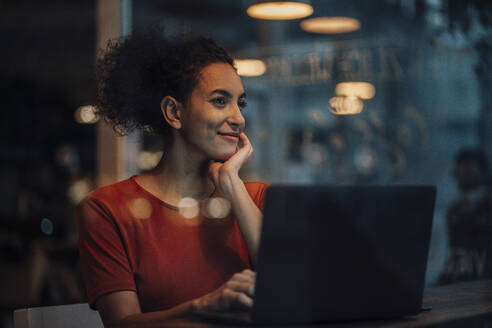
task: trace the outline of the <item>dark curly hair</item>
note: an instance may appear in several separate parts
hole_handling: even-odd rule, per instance
[[[163,119],[160,109],[161,100],[166,96],[172,96],[181,102],[185,103],[198,82],[200,71],[209,64],[220,62],[229,64],[233,67],[233,60],[224,48],[217,45],[212,39],[204,37],[164,37],[164,30],[157,25],[143,32],[137,32],[129,36],[109,41],[105,52],[96,63],[96,75],[97,85],[96,106],[98,115],[114,126],[114,130],[123,136],[135,129],[144,129],[164,137],[165,140],[169,138],[172,129]]]

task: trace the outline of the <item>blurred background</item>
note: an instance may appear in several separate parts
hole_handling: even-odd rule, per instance
[[[90,190],[152,168],[162,155],[159,139],[143,132],[120,138],[93,114],[95,91],[93,70],[96,57],[107,40],[160,22],[169,34],[200,33],[214,38],[232,53],[248,95],[248,106],[245,112],[247,133],[256,151],[242,172],[244,179],[273,183],[340,184],[434,184],[438,190],[426,281],[427,286],[492,276],[492,253],[489,249],[492,232],[492,204],[490,170],[492,130],[492,4],[486,0],[405,0],[351,1],[329,0],[296,1],[297,7],[258,12],[267,1],[231,0],[76,0],[68,1],[0,0],[0,84],[1,88],[0,135],[0,327],[12,327],[12,309],[19,308],[85,302],[85,293],[79,270],[75,206]]]

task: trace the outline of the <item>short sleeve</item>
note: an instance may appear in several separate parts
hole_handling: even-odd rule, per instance
[[[264,206],[264,201],[266,190],[269,186],[269,184],[267,184],[259,182],[248,182],[246,185],[247,189],[253,200],[260,210],[263,212]]]
[[[79,232],[79,245],[81,266],[83,277],[85,282],[89,305],[94,309],[96,300],[101,296],[108,293],[121,290],[129,290],[136,291],[136,287],[129,259],[121,237],[121,233],[109,209],[101,202],[93,198],[86,198],[79,205],[77,209],[77,213]]]

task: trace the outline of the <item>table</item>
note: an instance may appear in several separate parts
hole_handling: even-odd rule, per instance
[[[432,306],[432,310],[423,312],[416,316],[408,317],[399,319],[383,320],[369,320],[339,323],[328,323],[312,325],[294,325],[288,327],[295,327],[299,328],[308,327],[399,327],[471,327],[492,328],[492,280],[484,280],[479,281],[460,283],[451,285],[426,288],[424,292],[424,306]],[[187,319],[173,320],[158,326],[165,327],[215,328],[220,327],[237,327],[237,325],[210,322],[199,318]]]

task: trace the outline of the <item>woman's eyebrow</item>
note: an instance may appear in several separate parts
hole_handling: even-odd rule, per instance
[[[232,94],[229,92],[223,89],[215,89],[209,94],[212,95],[215,93],[218,93],[226,97],[232,98]],[[238,97],[240,98],[244,98],[246,97],[246,93],[244,92]]]
[[[216,89],[214,90],[209,94],[212,95],[215,93],[217,93],[221,94],[226,97],[232,97],[231,93],[228,92],[228,91],[221,89]]]

